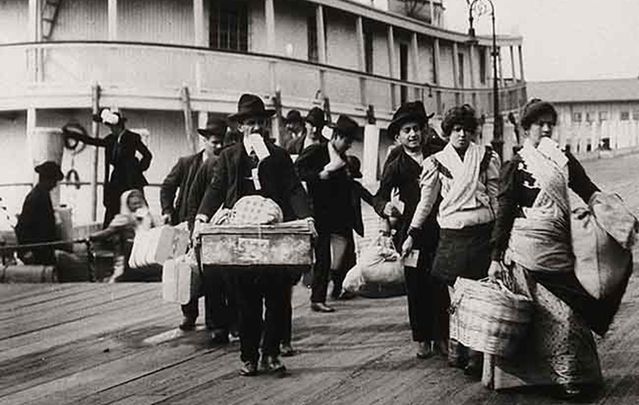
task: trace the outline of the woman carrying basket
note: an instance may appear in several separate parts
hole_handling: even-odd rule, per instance
[[[559,145],[550,139],[557,121],[557,112],[551,104],[534,98],[525,106],[521,121],[525,136],[522,149],[503,168],[500,180],[499,207],[492,239],[493,253],[489,275],[492,279],[506,276],[510,272],[502,263],[511,264],[514,291],[532,297],[534,311],[531,326],[517,353],[509,359],[487,356],[487,365],[484,369],[484,384],[495,389],[534,385],[553,386],[562,397],[569,398],[579,396],[600,384],[602,380],[600,365],[591,329],[601,335],[607,330],[619,303],[623,289],[603,301],[597,301],[586,292],[575,276],[573,252],[571,242],[569,188],[586,202],[599,190],[589,178],[580,164],[570,152],[560,150]]]
[[[437,220],[441,229],[439,242],[434,258],[432,275],[452,287],[458,277],[477,280],[486,277],[490,262],[490,249],[489,245],[494,219],[500,164],[499,156],[488,147],[480,146],[473,142],[478,124],[474,109],[468,105],[451,108],[446,114],[442,123],[442,129],[446,137],[450,137],[449,142],[443,150],[424,159],[420,182],[421,196],[410,225],[407,237],[402,248],[402,255],[406,256],[412,249],[431,211],[439,200]],[[450,366],[463,368],[466,374],[477,376],[481,374],[481,354],[468,349],[455,341],[450,340],[448,355]]]

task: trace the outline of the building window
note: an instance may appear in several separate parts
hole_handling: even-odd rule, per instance
[[[572,115],[572,122],[581,122],[582,120],[582,113],[580,112],[574,112]]]
[[[214,49],[219,49],[241,51],[245,52],[248,51],[248,10],[247,3],[239,1],[225,1],[210,2],[210,47]]]
[[[604,111],[600,111],[598,115],[600,123],[601,122],[608,120],[608,112]]]
[[[639,120],[639,110],[634,110],[633,113],[633,120]]]
[[[623,121],[628,121],[630,116],[630,115],[629,111],[622,111],[620,114],[620,120]]]
[[[591,113],[586,113],[586,122],[590,122],[589,123],[593,121]]]
[[[485,84],[486,82],[486,58],[487,52],[485,47],[481,47],[479,53],[479,76],[481,84]]]
[[[318,52],[317,23],[315,14],[307,17],[307,31],[308,53],[308,60],[312,62],[318,62],[319,59]]]

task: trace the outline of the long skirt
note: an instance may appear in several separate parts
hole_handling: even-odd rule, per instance
[[[458,277],[478,280],[486,277],[490,263],[490,239],[493,223],[488,223],[457,229],[440,229],[440,238],[433,265],[433,276],[449,286],[450,297],[454,292],[453,285]],[[470,350],[455,340],[450,339],[449,344],[448,361],[450,365],[463,368],[471,363],[476,366],[481,362],[481,353]]]
[[[518,352],[509,359],[485,354],[482,382],[486,387],[497,389],[502,389],[515,387],[563,384],[598,384],[602,382],[601,370],[595,342],[592,333],[581,316],[574,311],[570,306],[550,292],[547,288],[536,282],[528,271],[520,265],[514,263],[513,278],[515,291],[532,297],[534,308],[533,318],[526,338],[520,343]]]

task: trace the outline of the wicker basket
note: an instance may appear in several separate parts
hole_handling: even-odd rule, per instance
[[[494,355],[505,357],[512,355],[516,350],[518,344],[525,335],[532,316],[533,310],[532,302],[528,297],[513,293],[501,281],[491,282],[486,279],[478,281],[462,278],[458,278],[454,286],[455,291],[451,304],[450,329],[450,337],[475,350]]]

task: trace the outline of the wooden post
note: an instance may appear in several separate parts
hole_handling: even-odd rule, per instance
[[[421,75],[419,69],[419,50],[418,35],[414,31],[411,37],[412,59],[413,81],[419,83]],[[415,88],[415,100],[419,100],[423,101],[422,96],[423,88]]]
[[[432,26],[436,25],[435,18],[434,4],[432,0],[430,1],[429,2],[429,11],[431,22],[430,22]]]
[[[440,43],[439,38],[435,38],[433,43],[434,71],[434,76],[433,80],[436,85],[441,85],[440,64]]]
[[[326,32],[324,16],[323,6],[318,4],[316,7],[316,25],[317,33],[316,33],[318,44],[318,62],[321,64],[327,64],[326,41],[325,32]]]
[[[503,74],[503,70],[502,57],[501,47],[498,47],[498,66],[499,72],[498,70],[500,85],[501,87],[505,87],[505,82]]]
[[[40,6],[40,0],[29,0],[28,5],[28,40],[31,42],[40,42],[41,19]],[[28,65],[29,71],[28,73],[30,81],[37,82],[39,78],[39,73],[40,51],[38,48],[27,51]]]
[[[186,137],[192,153],[196,153],[198,148],[198,144],[197,140],[194,135],[192,113],[190,98],[190,94],[188,86],[184,85],[181,91],[181,99],[183,107],[184,120]]]
[[[33,144],[34,144],[33,138],[35,133],[35,129],[37,122],[37,112],[35,108],[27,108],[26,129],[27,145],[29,145],[29,163],[33,171],[34,162]],[[32,186],[37,182],[37,176],[32,170]]]
[[[193,0],[193,7],[194,29],[194,46],[204,46],[204,5],[203,0]]]
[[[453,84],[455,88],[459,88],[461,84],[459,80],[459,63],[458,46],[457,42],[453,42],[452,46],[453,60]]]
[[[519,45],[518,48],[519,57],[520,73],[520,80],[525,82],[524,69],[523,54],[521,45]]]
[[[470,43],[469,50],[469,55],[470,85],[471,88],[475,88],[476,83],[475,76],[474,72],[475,72],[474,68],[475,64],[475,53],[476,49],[474,45]],[[473,101],[473,105],[477,106],[475,104]],[[474,95],[473,98],[474,100]]]
[[[517,76],[515,63],[514,50],[513,46],[510,46],[509,49],[510,53],[511,65],[512,78],[514,82],[517,82]]]
[[[392,25],[388,25],[387,36],[388,54],[389,62],[389,76],[394,79],[396,78],[395,70],[395,50],[394,29]],[[395,110],[397,105],[396,96],[396,87],[394,83],[391,83],[390,87],[391,99],[391,110]]]
[[[316,27],[317,31],[316,34],[318,45],[318,62],[321,64],[326,64],[327,62],[326,44],[325,31],[325,24],[323,6],[318,4],[315,9],[316,13]],[[327,97],[326,91],[325,76],[325,70],[321,67],[319,70],[319,88],[323,96]]]
[[[107,10],[108,20],[108,41],[116,41],[118,36],[117,34],[118,28],[118,0],[108,0],[108,6]]]
[[[358,65],[360,72],[364,73],[366,72],[365,51],[365,45],[363,23],[363,19],[360,15],[356,19],[356,28],[358,56]],[[367,103],[366,84],[366,80],[364,76],[360,76],[359,83],[360,81],[360,103],[365,106]]]
[[[372,184],[376,182],[377,178],[378,159],[379,151],[379,129],[376,124],[373,106],[372,105],[368,107],[367,116],[367,121],[364,127],[363,164],[362,163],[363,184]]]
[[[97,197],[98,171],[99,154],[100,148],[93,148],[92,166],[93,168],[90,186],[91,188],[91,221],[97,221],[97,207],[98,201]],[[92,85],[92,114],[97,115],[100,111],[100,86],[96,83]],[[93,138],[99,138],[99,123],[92,120],[91,129],[91,134]]]
[[[204,5],[203,0],[193,0],[194,35],[194,45],[198,47],[205,47],[206,45],[204,31]],[[202,89],[202,63],[203,63],[201,55],[199,53],[195,55],[196,59],[195,66],[195,82],[196,92]]]

